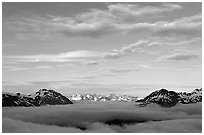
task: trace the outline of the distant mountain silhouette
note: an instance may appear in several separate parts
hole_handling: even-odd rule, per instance
[[[177,103],[188,104],[193,103],[202,102],[202,87],[201,89],[197,89],[190,93],[184,92],[180,92],[178,93],[174,91],[169,91],[165,89],[158,90],[154,92],[153,92],[144,98],[145,99],[138,100],[135,102],[141,103],[137,105],[140,106],[146,106],[147,104],[154,103],[161,105],[163,107],[172,107],[176,105]]]
[[[69,104],[73,104],[70,100],[61,94],[53,90],[42,89],[31,95],[22,95],[19,93],[15,94],[3,92],[2,95],[2,105],[3,107],[8,106],[22,106],[26,107],[33,106],[50,105],[56,105]]]

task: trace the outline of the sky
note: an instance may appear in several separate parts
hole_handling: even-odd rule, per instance
[[[179,91],[192,91],[193,89],[202,87],[202,7],[202,3],[157,3],[98,3],[83,2],[73,3],[69,2],[65,3],[8,3],[4,2],[2,5],[2,79],[3,91],[16,92],[21,92],[27,94],[33,93],[42,88],[53,89],[65,94],[80,93],[113,93],[143,96],[152,91],[162,88]]]

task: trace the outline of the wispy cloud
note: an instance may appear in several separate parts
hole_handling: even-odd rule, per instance
[[[99,62],[97,61],[89,61],[85,62],[85,65],[99,65]]]
[[[199,55],[195,54],[175,54],[171,55],[165,57],[166,60],[175,61],[186,61],[196,58],[198,58]]]
[[[151,66],[144,64],[139,64],[138,67],[144,68],[148,69],[152,67]]]
[[[199,37],[193,38],[186,40],[182,40],[174,38],[168,38],[152,37],[154,38],[149,38],[145,40],[140,40],[130,44],[125,45],[122,47],[118,49],[113,49],[109,51],[103,52],[96,51],[90,50],[78,50],[56,54],[40,54],[36,55],[16,56],[3,56],[3,60],[9,62],[9,61],[16,62],[52,62],[67,63],[65,64],[59,64],[58,67],[73,67],[74,64],[79,63],[86,65],[99,65],[101,61],[109,59],[117,59],[123,57],[127,55],[132,55],[140,53],[145,54],[158,54],[161,49],[162,48],[166,48],[174,46],[178,46],[191,45],[192,47],[192,44],[196,45],[200,45],[201,43],[201,38]],[[186,56],[187,58],[186,53],[192,53],[192,50],[183,52],[179,52],[179,54],[181,53]],[[154,49],[157,48],[156,50]],[[195,57],[190,57],[193,58]]]
[[[80,59],[84,59],[88,58],[99,57],[100,55],[100,53],[92,51],[80,50],[75,50],[77,51],[65,52],[67,53],[53,54],[45,54],[37,55],[21,56],[6,56],[3,58],[9,59],[13,59],[20,62],[73,62],[80,61]]]
[[[68,68],[77,69],[78,67],[73,63],[66,63],[64,64],[60,64],[56,65],[57,67],[64,68]]]
[[[25,81],[2,81],[2,85],[5,86],[21,86],[28,85],[32,85],[32,83]]]
[[[125,22],[134,22],[141,18],[141,17],[145,17],[149,15],[155,15],[166,12],[170,12],[175,10],[179,10],[182,9],[182,6],[177,4],[165,3],[158,6],[142,6],[138,4],[124,4],[118,3],[120,4],[114,4],[108,5],[108,9],[109,13],[110,13],[119,19],[120,21]]]
[[[161,60],[165,60],[172,61],[183,62],[195,59],[199,59],[197,58],[201,57],[201,51],[199,50],[190,50],[192,51],[180,49],[175,49],[174,53],[170,55],[162,56],[158,59]]]
[[[111,59],[112,58],[118,58],[122,56],[127,55],[127,54],[136,52],[137,50],[144,49],[147,45],[148,47],[148,43],[151,41],[145,40],[139,40],[139,41],[132,44],[126,45],[118,50],[116,49],[115,49],[112,51],[104,53],[103,56],[105,58]]]
[[[38,66],[35,68],[40,69],[49,69],[53,67],[46,65],[41,65],[43,66]]]
[[[3,69],[6,69],[10,71],[23,71],[30,70],[30,68],[23,67],[15,66],[3,66]]]
[[[69,63],[73,63],[77,62],[79,63],[83,63],[86,65],[98,65],[100,59],[108,59],[119,58],[126,55],[137,52],[139,53],[140,51],[145,50],[145,48],[149,46],[148,44],[152,41],[146,40],[140,40],[136,42],[131,44],[126,45],[123,47],[119,49],[115,49],[110,51],[104,52],[93,51],[85,50],[80,50],[72,51],[64,53],[56,54],[42,54],[36,55],[18,56],[3,56],[3,59],[5,59],[8,61],[27,62],[54,62]],[[63,66],[62,64],[61,67]]]
[[[125,74],[126,73],[139,71],[139,69],[135,68],[129,69],[131,68],[127,68],[121,69],[123,68],[119,69],[115,68],[116,69],[112,68],[114,69],[110,69],[111,74],[112,73],[121,74]]]

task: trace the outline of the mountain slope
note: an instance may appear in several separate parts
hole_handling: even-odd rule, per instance
[[[200,89],[196,89],[192,92],[191,93],[181,92],[177,94],[180,96],[179,102],[185,104],[193,103],[202,102],[202,88]]]
[[[23,96],[18,93],[17,94],[7,93],[3,92],[2,95],[2,105],[3,107],[8,106],[23,106],[27,107],[31,106],[35,106],[35,102],[34,99],[29,97]]]
[[[8,106],[22,106],[26,107],[33,106],[50,105],[56,105],[69,104],[73,104],[70,100],[61,94],[53,90],[50,90],[42,89],[31,95],[22,95],[18,93],[17,94],[7,93],[3,92],[2,95],[2,105],[3,107]]]
[[[30,95],[31,98],[32,96],[35,100],[36,104],[41,105],[45,105],[47,104],[52,105],[67,104],[73,104],[70,100],[61,94],[53,90],[42,89],[38,91],[34,94],[36,95]]]
[[[169,91],[165,89],[158,90],[154,92],[153,92],[147,96],[143,99],[137,101],[135,102],[139,102],[138,106],[144,106],[151,103],[155,103],[161,105],[163,107],[172,107],[176,105],[177,103],[188,104],[193,103],[202,102],[202,87],[201,89],[197,89],[190,93],[183,92],[177,93],[173,91]]]

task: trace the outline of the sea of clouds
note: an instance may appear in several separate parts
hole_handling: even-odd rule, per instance
[[[72,105],[57,105],[53,106],[31,107],[4,107],[2,110],[2,129],[3,133],[9,133],[13,132],[18,133],[26,132],[35,133],[51,133],[70,132],[85,133],[83,132],[92,133],[90,132],[102,133],[107,132],[105,133],[120,132],[125,133],[136,132],[147,133],[151,132],[172,133],[176,133],[180,132],[185,133],[192,133],[196,132],[201,133],[202,131],[202,103],[192,104],[186,104],[188,105],[178,104],[177,106],[170,108],[163,108],[155,104],[149,105],[145,107],[139,107],[134,104],[136,103],[110,102],[92,102],[90,103],[76,103]]]

